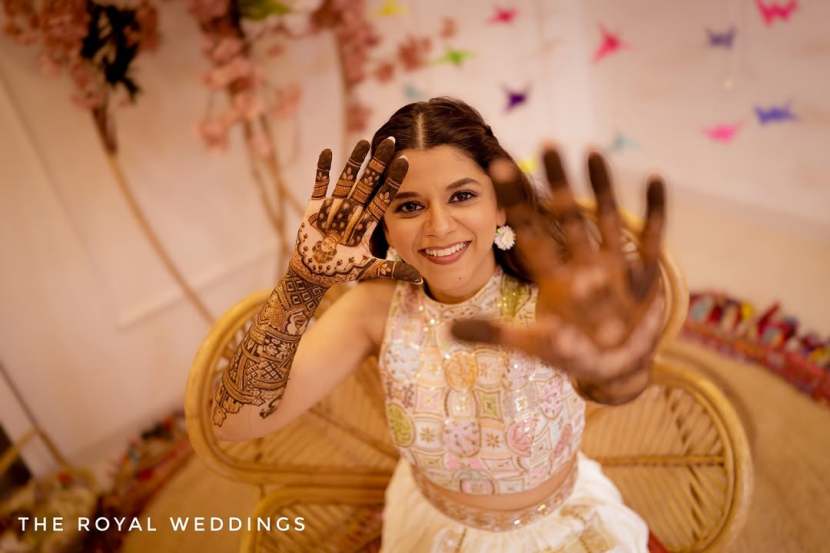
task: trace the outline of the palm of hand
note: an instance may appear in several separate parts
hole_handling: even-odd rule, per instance
[[[289,265],[307,280],[327,286],[350,281],[378,278],[394,278],[416,281],[420,278],[414,268],[400,261],[381,260],[372,255],[369,246],[369,239],[378,222],[396,194],[408,167],[406,159],[398,159],[391,164],[388,175],[379,190],[369,199],[383,171],[394,153],[394,140],[388,139],[381,143],[359,180],[357,174],[369,148],[368,142],[362,141],[356,146],[330,197],[326,197],[332,153],[327,149],[320,154],[314,191],[298,231],[295,250]]]
[[[520,201],[517,169],[507,162],[494,164],[491,173],[500,201],[508,209],[508,220],[517,233],[516,244],[521,260],[538,286],[536,322],[528,328],[502,327],[481,321],[458,322],[453,330],[459,338],[496,343],[521,349],[567,371],[581,381],[591,384],[604,384],[623,379],[646,366],[659,334],[662,320],[662,299],[660,295],[658,260],[664,218],[664,194],[662,181],[655,177],[649,182],[647,215],[639,246],[639,259],[632,261],[623,256],[622,226],[605,164],[600,155],[594,154],[588,159],[591,182],[597,201],[597,225],[602,239],[597,246],[592,243],[581,212],[570,190],[558,154],[549,148],[543,156],[552,195],[540,210]],[[549,231],[551,215],[562,229],[567,253],[566,260],[559,257],[560,246]]]

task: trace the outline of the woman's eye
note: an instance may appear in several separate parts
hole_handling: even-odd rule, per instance
[[[405,213],[411,213],[418,210],[420,206],[415,202],[411,201],[407,201],[399,205],[395,210],[396,212]]]
[[[458,191],[452,195],[451,200],[460,201],[466,201],[475,197],[476,197],[476,194],[470,191]]]

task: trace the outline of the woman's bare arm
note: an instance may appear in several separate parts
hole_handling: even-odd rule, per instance
[[[376,352],[382,339],[388,307],[394,287],[394,282],[380,280],[360,282],[342,296],[317,320],[312,324],[299,341],[291,366],[284,392],[279,400],[279,408],[265,418],[259,414],[260,408],[253,405],[242,405],[238,413],[223,424],[214,426],[219,439],[235,441],[251,439],[265,435],[281,428],[300,416],[325,396],[354,370],[370,355]]]
[[[358,181],[357,175],[369,148],[368,142],[362,141],[356,146],[330,197],[326,197],[332,153],[327,149],[320,155],[313,194],[298,231],[295,250],[289,262],[289,267],[259,312],[224,372],[214,398],[212,423],[217,434],[222,439],[241,440],[263,435],[299,415],[301,406],[311,407],[310,397],[320,397],[333,386],[367,354],[369,340],[360,320],[360,303],[363,287],[333,312],[315,333],[319,338],[303,339],[307,326],[326,291],[332,286],[346,282],[379,279],[397,279],[420,281],[420,276],[414,268],[400,261],[381,260],[372,256],[369,246],[369,237],[397,192],[409,165],[404,157],[391,162],[387,176],[372,198],[375,187],[394,153],[394,138],[381,143]],[[289,376],[295,368],[300,369],[303,382],[292,386],[291,412],[276,418],[288,390]],[[354,363],[342,362],[334,372],[326,371],[326,365],[336,360],[335,352],[343,353],[347,349],[356,350]],[[303,345],[303,362],[294,365],[301,341]],[[304,383],[312,387],[309,393],[297,391]],[[351,339],[360,347],[354,348]]]

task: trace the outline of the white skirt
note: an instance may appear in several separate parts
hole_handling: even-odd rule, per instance
[[[476,553],[606,553],[647,553],[648,529],[644,521],[635,513],[623,504],[621,495],[614,485],[602,472],[600,465],[579,452],[578,457],[578,474],[573,492],[565,502],[548,515],[517,529],[500,532],[494,532],[467,526],[444,515],[425,499],[413,479],[410,464],[401,458],[386,492],[381,553],[447,553],[451,552]]]

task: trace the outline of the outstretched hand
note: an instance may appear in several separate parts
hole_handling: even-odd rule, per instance
[[[367,141],[361,140],[355,147],[330,197],[326,197],[332,154],[327,148],[319,155],[315,186],[297,236],[296,248],[289,265],[305,279],[328,287],[342,282],[372,279],[398,279],[420,283],[421,277],[415,268],[403,262],[379,259],[370,254],[369,240],[379,221],[395,196],[408,169],[408,162],[404,157],[392,161],[385,179],[372,197],[380,177],[394,154],[395,148],[394,138],[388,138],[381,143],[359,179],[357,175],[370,147]]]
[[[646,220],[639,239],[639,259],[631,261],[623,253],[622,225],[607,168],[601,155],[592,152],[588,161],[589,175],[597,206],[597,222],[601,238],[598,247],[592,243],[586,224],[566,178],[560,157],[555,149],[548,147],[542,156],[551,193],[548,209],[564,232],[568,257],[562,260],[558,253],[561,248],[546,229],[551,223],[542,212],[521,201],[518,168],[507,160],[497,160],[489,169],[501,204],[507,209],[509,222],[514,227],[519,255],[539,289],[535,323],[523,328],[478,320],[456,321],[451,330],[459,339],[497,344],[522,350],[568,372],[583,395],[602,403],[623,403],[636,397],[648,384],[651,358],[662,328],[663,302],[660,294],[658,261],[665,219],[664,185],[660,178],[652,177],[648,183]]]

